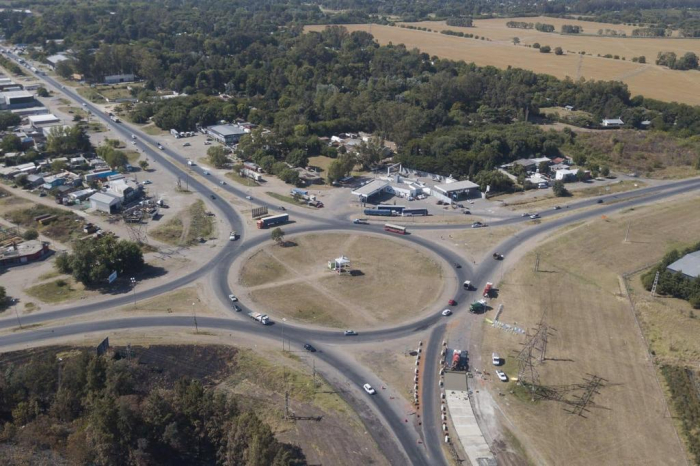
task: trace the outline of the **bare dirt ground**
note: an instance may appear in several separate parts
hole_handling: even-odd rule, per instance
[[[564,401],[530,401],[530,397],[512,382],[506,385],[496,379],[491,368],[485,365],[487,376],[479,383],[493,394],[498,408],[511,424],[511,430],[531,458],[541,457],[548,464],[685,464],[686,456],[669,417],[662,387],[657,381],[653,365],[619,276],[658,259],[671,247],[697,240],[700,223],[698,197],[688,195],[674,200],[597,219],[569,230],[524,257],[499,285],[499,296],[490,306],[505,305],[500,321],[525,329],[532,327],[544,316],[550,328],[545,364],[537,367],[541,384],[557,388]],[[488,361],[492,351],[498,352],[506,361],[503,369],[512,379],[519,374],[515,356],[525,336],[494,327],[484,320],[481,360]],[[582,395],[581,389],[566,391],[565,387],[582,382],[592,374],[606,379],[583,417],[567,413],[574,395]],[[666,320],[658,309],[647,318],[660,347],[670,351],[665,337],[691,319],[686,312],[672,312]],[[694,335],[690,329],[673,337],[677,352],[692,358],[694,343],[680,343],[681,338]],[[539,273],[532,273],[536,253],[540,256]],[[629,243],[622,243],[629,225]]]
[[[412,318],[427,310],[441,294],[443,272],[441,266],[425,252],[398,242],[367,235],[326,234],[322,235],[305,235],[289,239],[295,245],[285,247],[270,245],[253,255],[243,266],[239,281],[242,291],[267,312],[315,324],[352,328],[387,322],[395,322]],[[328,269],[327,262],[343,254],[350,259],[352,273],[339,275]],[[406,279],[397,284],[393,277],[398,269]]]
[[[550,34],[533,30],[513,29],[504,26],[509,19],[487,20],[496,23],[488,27],[481,21],[475,21],[477,28],[464,28],[446,26],[441,22],[410,23],[414,26],[431,28],[433,32],[378,25],[344,25],[350,32],[358,30],[370,32],[380,44],[404,44],[408,49],[417,48],[422,52],[448,59],[462,60],[482,66],[492,66],[503,68],[510,66],[552,75],[561,79],[568,77],[573,79],[618,80],[627,83],[632,93],[661,100],[700,104],[700,82],[697,71],[675,71],[651,64],[632,63],[631,59],[636,56],[646,56],[648,62],[652,62],[659,51],[675,51],[682,54],[689,50],[700,54],[700,42],[690,39],[658,39],[598,37]],[[553,47],[561,46],[567,53],[561,56],[541,53],[536,49],[525,46],[536,42]],[[478,40],[445,35],[438,32],[447,29],[486,37],[491,40]],[[626,60],[617,60],[588,55],[609,54],[624,56]],[[306,26],[306,31],[319,31],[326,27],[322,25]],[[513,37],[519,37],[522,45],[514,46],[511,41]],[[606,24],[600,23],[598,28],[605,28]],[[585,51],[587,55],[578,55],[579,51]],[[534,22],[533,18],[528,18],[528,22]]]

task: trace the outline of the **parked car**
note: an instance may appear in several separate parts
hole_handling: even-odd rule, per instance
[[[498,377],[502,382],[506,382],[508,381],[508,377],[503,371],[497,370],[496,369],[496,373]]]
[[[316,349],[311,345],[307,343],[303,345],[304,349],[310,352],[316,352]]]
[[[356,331],[352,330],[347,330],[345,331],[344,332],[344,336],[354,336],[358,335]]]
[[[234,294],[230,294],[229,297],[229,299],[233,302],[237,302],[238,300],[238,299]]]
[[[183,147],[188,147],[192,145],[188,142],[184,142],[186,143],[183,143]]]
[[[146,180],[142,183],[145,185],[149,185],[152,184],[152,181],[150,180]]]
[[[376,392],[370,384],[367,383],[363,385],[364,390],[369,394],[373,396]]]
[[[450,316],[452,313],[453,312],[449,309],[445,309],[440,313],[444,316]]]
[[[496,353],[492,353],[492,364],[495,366],[500,366],[501,362],[500,356]]]

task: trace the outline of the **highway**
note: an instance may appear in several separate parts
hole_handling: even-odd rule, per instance
[[[407,423],[397,414],[395,406],[380,393],[365,400],[384,421],[369,422],[368,430],[392,464],[437,465],[447,464],[442,449],[442,435],[439,419],[438,357],[448,319],[467,319],[474,323],[479,317],[468,313],[468,307],[486,281],[496,282],[501,262],[489,259],[493,251],[510,255],[527,240],[550,233],[565,226],[624,209],[651,203],[685,192],[700,189],[700,178],[682,181],[574,202],[558,210],[539,212],[543,223],[529,225],[484,254],[486,258],[475,269],[455,252],[417,235],[391,236],[430,250],[452,268],[458,291],[454,298],[458,303],[451,318],[439,315],[440,307],[433,314],[404,324],[361,332],[357,337],[343,337],[342,332],[307,328],[301,325],[284,324],[284,337],[297,347],[309,342],[321,349],[313,355],[342,373],[350,384],[359,387],[366,382],[362,375],[362,368],[323,349],[323,343],[339,346],[373,342],[379,343],[431,330],[424,354],[424,369],[421,375],[422,443],[418,443],[419,436],[411,423]],[[238,257],[268,241],[267,235],[246,239],[244,222],[234,208],[218,195],[222,190],[239,198],[245,198],[247,194],[214,175],[204,175],[198,167],[192,167],[202,176],[190,176],[186,159],[167,147],[159,151],[157,141],[139,130],[113,121],[94,106],[72,90],[64,88],[50,76],[37,76],[91,111],[93,115],[127,140],[136,135],[137,145],[159,168],[171,173],[175,178],[189,176],[189,186],[221,213],[232,229],[241,232],[240,241],[227,243],[210,262],[185,276],[159,286],[107,299],[99,303],[71,307],[22,317],[22,324],[26,326],[40,326],[0,336],[0,348],[15,345],[35,345],[56,338],[127,329],[193,327],[192,317],[174,316],[139,317],[73,324],[72,318],[121,306],[169,292],[210,274],[217,298],[231,312],[227,318],[197,317],[197,323],[201,329],[227,330],[278,339],[282,338],[282,325],[265,326],[232,311],[229,299],[228,270]],[[388,235],[380,225],[355,225],[342,217],[323,218],[313,214],[295,210],[289,214],[295,220],[309,221],[285,227],[287,235],[338,230]],[[411,231],[465,229],[465,225],[416,225],[410,227]],[[527,222],[529,218],[514,216],[492,222],[489,228]],[[0,329],[16,329],[15,319],[9,318],[0,319]],[[461,283],[467,279],[472,281],[477,290],[468,291],[461,288]],[[252,198],[252,204],[275,210],[277,206]],[[356,410],[364,408],[347,399]]]

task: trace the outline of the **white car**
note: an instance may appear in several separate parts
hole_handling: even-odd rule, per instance
[[[358,335],[356,331],[352,330],[345,330],[344,332],[344,336],[354,336]]]
[[[238,301],[238,299],[235,295],[231,294],[230,293],[229,298],[232,302],[234,302]]]
[[[500,357],[497,353],[492,353],[492,364],[495,366],[500,366],[501,362]]]
[[[134,145],[137,145],[137,142],[136,141],[132,141],[133,146]]]
[[[235,241],[237,238],[237,232],[235,231],[231,231],[229,237],[230,241]]]
[[[496,373],[498,377],[502,382],[506,382],[508,381],[508,377],[503,371],[497,370],[496,369]]]
[[[204,175],[208,176],[210,174],[209,171],[205,170],[203,172]]]
[[[441,314],[444,316],[450,316],[452,313],[453,312],[449,309],[444,309]]]
[[[369,384],[367,383],[363,385],[364,390],[369,394],[372,395],[376,393],[375,389]]]
[[[85,107],[86,107],[86,103],[82,103],[82,106]]]
[[[248,200],[252,200],[252,197],[248,195],[249,196],[244,197]]]
[[[527,217],[531,214],[527,213],[523,213],[522,212],[521,217]]]
[[[531,219],[535,219],[539,218],[539,214],[535,214],[537,213],[530,215],[529,218]]]
[[[221,182],[220,180],[220,184],[222,185],[226,185],[226,182],[222,180]]]
[[[142,183],[145,185],[149,185],[152,184],[152,181],[150,180],[146,180]]]
[[[136,137],[133,133],[131,136],[132,139],[136,139]]]

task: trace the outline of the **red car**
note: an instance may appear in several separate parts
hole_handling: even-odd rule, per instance
[[[453,306],[457,305],[457,302],[455,300],[451,299],[448,301],[448,305]]]

